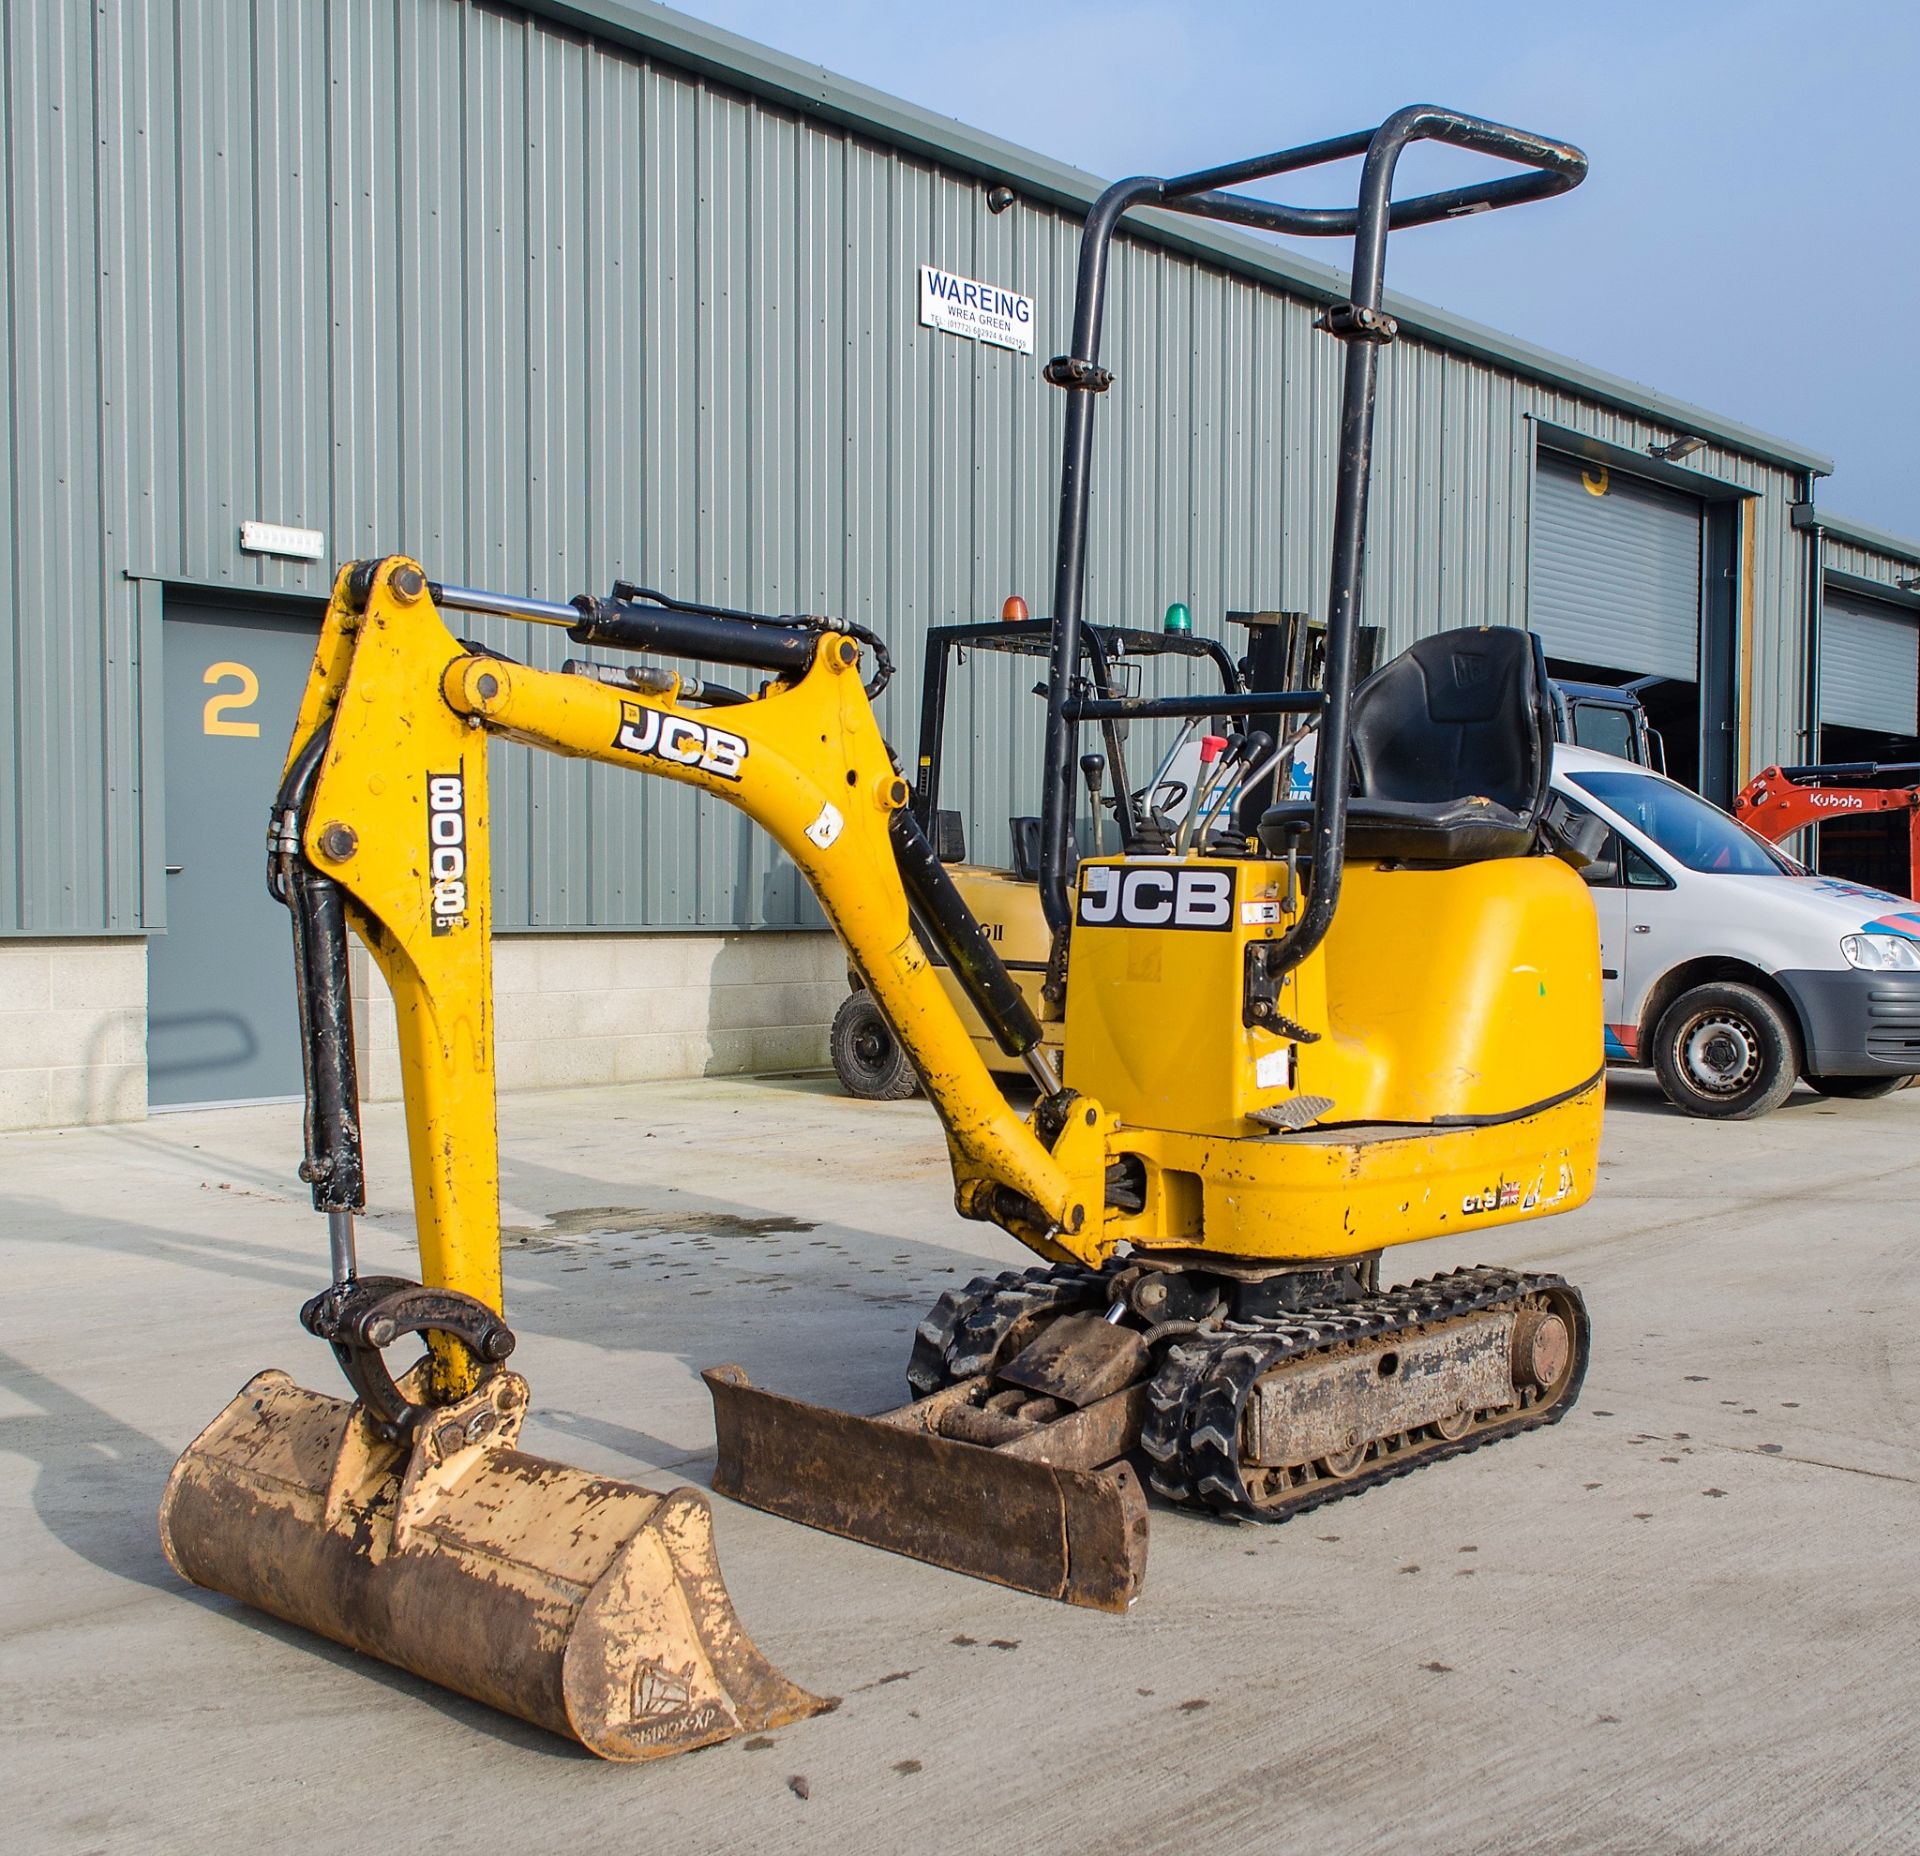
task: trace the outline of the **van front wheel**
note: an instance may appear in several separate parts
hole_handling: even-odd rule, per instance
[[[1734,982],[1711,982],[1687,990],[1663,1013],[1654,1035],[1653,1064],[1663,1089],[1675,1106],[1694,1116],[1719,1119],[1750,1119],[1773,1111],[1789,1097],[1799,1069],[1795,1033],[1781,1008],[1758,988]]]

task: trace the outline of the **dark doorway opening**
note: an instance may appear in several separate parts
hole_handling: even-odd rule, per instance
[[[1912,897],[1917,873],[1911,867],[1910,815],[1899,811],[1850,817],[1839,813],[1817,827],[1814,865],[1821,873],[1879,888],[1904,897]],[[1819,732],[1819,758],[1822,763],[1871,763],[1890,769],[1877,775],[1865,775],[1849,783],[1867,787],[1920,787],[1920,736],[1901,735],[1828,723]]]
[[[1561,680],[1591,682],[1619,688],[1634,683],[1651,728],[1660,738],[1665,757],[1664,771],[1681,783],[1698,791],[1700,764],[1700,705],[1698,684],[1667,678],[1648,682],[1642,674],[1624,668],[1548,656],[1549,675]]]

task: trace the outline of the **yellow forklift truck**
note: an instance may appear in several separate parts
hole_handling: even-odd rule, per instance
[[[307,1084],[305,1179],[328,1222],[332,1279],[301,1311],[345,1372],[350,1401],[259,1373],[178,1460],[160,1511],[165,1550],[184,1576],[622,1758],[653,1758],[820,1708],[753,1651],[719,1581],[705,1496],[586,1474],[516,1449],[528,1397],[502,1295],[491,991],[488,746],[496,738],[689,784],[759,821],[804,874],[912,1061],[947,1134],[959,1214],[1000,1225],[1041,1263],[941,1298],[915,1340],[911,1403],[873,1418],[826,1411],[753,1388],[738,1367],[713,1369],[719,1490],[793,1518],[1033,1592],[1117,1611],[1138,1591],[1146,1560],[1141,1464],[1164,1500],[1212,1514],[1269,1522],[1561,1417],[1579,1391],[1590,1343],[1580,1294],[1554,1274],[1485,1266],[1382,1287],[1386,1248],[1571,1210],[1592,1191],[1602,1103],[1597,929],[1585,886],[1551,846],[1545,680],[1526,634],[1493,629],[1425,640],[1353,698],[1366,497],[1387,230],[1565,191],[1585,173],[1576,149],[1424,105],[1361,133],[1188,176],[1117,183],[1088,218],[1071,348],[1045,371],[1068,395],[1038,875],[1067,1035],[1064,1077],[1045,1054],[1041,1026],[927,842],[870,704],[890,668],[883,642],[857,624],[716,610],[626,586],[561,605],[439,584],[402,556],[351,564],[337,578],[269,830],[271,886],[292,911]],[[1324,688],[1134,699],[1077,691],[1092,410],[1108,383],[1098,344],[1108,244],[1122,213],[1140,205],[1356,240],[1351,294],[1322,317],[1346,357]],[[1321,774],[1310,802],[1267,805],[1244,837],[1067,857],[1078,729],[1116,716],[1211,714],[1317,717]],[[346,952],[350,928],[383,970],[396,1010],[421,1279],[360,1275],[353,1226],[366,1201]],[[1526,171],[1393,204],[1394,162],[1422,137],[1505,159]],[[553,672],[460,640],[447,618],[466,612],[562,625],[587,654]],[[1358,209],[1293,209],[1225,189],[1352,155],[1364,158]],[[921,947],[916,921],[1038,1095],[1023,1117],[995,1085]],[[753,690],[697,682],[647,656],[739,666]],[[425,1354],[396,1374],[387,1352],[418,1336]]]

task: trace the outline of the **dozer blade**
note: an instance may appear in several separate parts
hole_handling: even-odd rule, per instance
[[[609,1760],[654,1759],[795,1720],[835,1705],[789,1684],[758,1652],[741,1627],[716,1566],[706,1497],[685,1487],[663,1494],[524,1454],[512,1446],[528,1402],[525,1380],[504,1371],[400,1445],[382,1440],[356,1405],[302,1389],[280,1371],[255,1376],[176,1462],[159,1511],[164,1549],[181,1576],[579,1742]]]
[[[1144,1494],[1131,1466],[1117,1461],[1128,1428],[1138,1430],[1137,1398],[1123,1394],[1072,1418],[1043,1444],[992,1447],[937,1434],[927,1426],[944,1394],[873,1418],[834,1411],[753,1387],[739,1366],[722,1366],[703,1374],[714,1399],[718,1452],[713,1488],[734,1499],[815,1528],[1034,1594],[1106,1611],[1124,1611],[1139,1592],[1145,1572],[1149,1526]],[[1105,1464],[1080,1468],[1065,1457]]]

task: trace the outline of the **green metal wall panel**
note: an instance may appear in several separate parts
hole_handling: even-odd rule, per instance
[[[619,6],[552,8],[620,43],[497,5],[435,0],[19,0],[1,9],[6,277],[0,311],[0,933],[106,932],[150,925],[157,679],[151,581],[323,594],[329,567],[242,557],[235,530],[249,516],[324,529],[331,558],[406,548],[442,577],[560,597],[622,575],[735,604],[844,613],[888,635],[901,667],[883,719],[910,749],[924,629],[992,612],[1009,590],[1048,606],[1060,401],[1038,370],[1066,342],[1078,230],[1069,174],[1010,149],[994,157],[1035,183],[1010,213],[985,210],[981,137],[823,81],[805,108],[779,60],[735,52],[740,83],[728,82],[721,34]],[[1179,597],[1212,629],[1226,608],[1322,606],[1341,351],[1311,326],[1324,273],[1257,240],[1209,232],[1128,240],[1117,250],[1108,342],[1117,377],[1097,433],[1090,611],[1141,624]],[[1394,646],[1448,624],[1525,622],[1536,421],[1639,450],[1673,436],[1673,404],[1425,311],[1384,359],[1368,600]],[[501,747],[495,813],[503,927],[773,927],[817,920],[790,869],[735,815],[677,789]],[[1805,556],[1786,514],[1801,482],[1789,452],[1718,422],[1697,467],[1756,492],[1752,728],[1758,758],[1791,757],[1806,680],[1797,642]],[[1035,297],[1038,353],[1027,358],[918,327],[917,266],[930,260]],[[999,718],[989,816],[1031,809],[1024,717]],[[514,630],[513,649],[557,664],[565,642]]]

